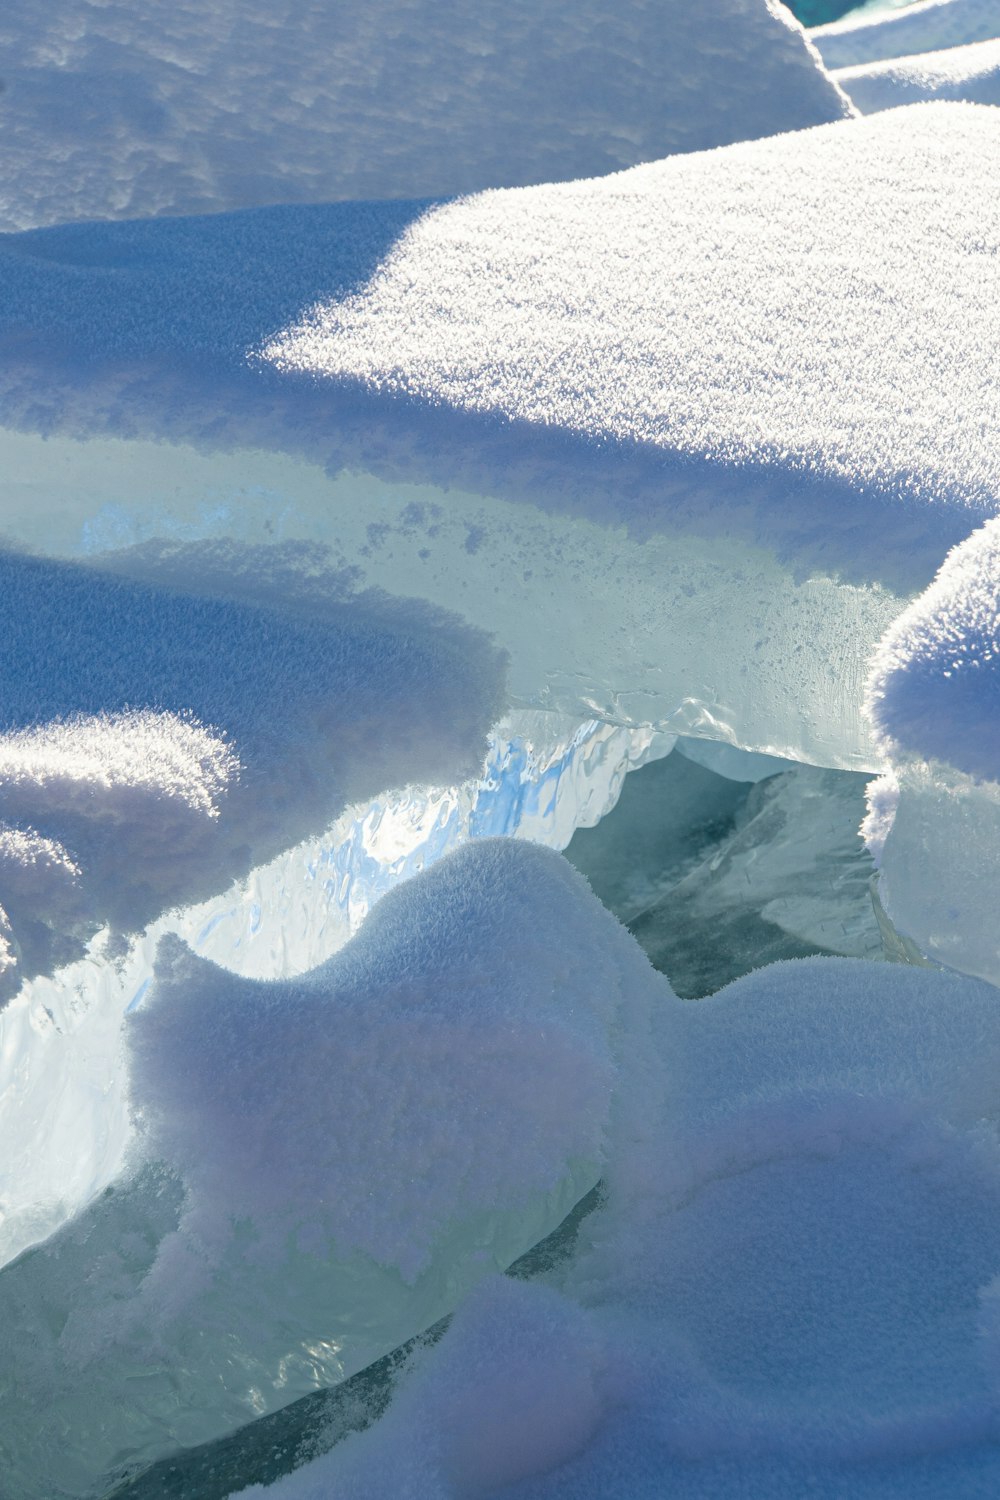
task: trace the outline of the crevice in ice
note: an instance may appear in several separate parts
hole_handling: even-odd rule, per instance
[[[696,998],[712,993],[735,978],[776,960],[830,954],[881,960],[908,956],[883,910],[874,904],[871,885],[875,867],[858,831],[865,813],[866,776],[788,763],[747,755],[726,746],[728,775],[718,775],[683,752],[706,758],[699,742],[681,741],[675,752],[628,777],[617,805],[596,829],[579,831],[566,851],[607,906],[623,920],[680,997]]]

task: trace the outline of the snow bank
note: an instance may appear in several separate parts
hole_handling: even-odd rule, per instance
[[[442,1500],[499,1493],[529,1500],[680,1496],[710,1500],[735,1494],[908,1496],[989,1493],[998,1477],[994,1360],[995,1282],[1000,1257],[992,1228],[1000,1201],[996,1071],[1000,1058],[1000,1018],[994,989],[952,976],[838,960],[811,960],[769,967],[693,1007],[663,997],[654,1063],[636,1074],[607,1170],[608,1200],[583,1226],[577,1256],[549,1287],[493,1280],[470,1296],[439,1345],[418,1359],[383,1421],[272,1487],[243,1492],[283,1500],[368,1500],[387,1494]]]
[[[864,114],[923,100],[960,100],[989,105],[1000,105],[1000,38],[908,57],[859,65],[837,71],[837,81]]]
[[[997,37],[1000,33],[1000,16],[992,0],[925,0],[898,11],[862,14],[810,30],[810,39],[820,52],[827,66],[834,69],[883,60],[907,58],[914,54],[935,52]]]
[[[838,118],[848,109],[783,7],[763,0],[707,0],[694,11],[683,1],[632,0],[611,9],[604,0],[482,0],[472,8],[458,0],[393,0],[367,12],[344,2],[321,5],[231,0],[207,10],[189,0],[59,0],[40,14],[22,7],[6,16],[0,34],[5,48],[5,176],[0,198],[0,225],[19,228],[65,220],[211,211],[275,202],[441,195],[611,171],[679,149],[695,149]]]
[[[11,553],[0,554],[5,689],[0,731],[0,821],[6,826],[4,904],[21,951],[21,977],[79,956],[97,928],[136,932],[172,905],[204,899],[333,820],[345,805],[392,786],[463,779],[481,767],[487,731],[502,707],[502,660],[483,638],[418,606],[353,594],[320,553],[203,547],[146,550],[133,559],[133,572],[149,580]]]
[[[364,291],[324,305],[265,346],[264,357],[281,370],[365,381],[372,388],[510,424],[521,439],[559,429],[601,446],[659,452],[718,468],[718,512],[754,507],[758,536],[777,531],[786,549],[808,550],[826,527],[835,557],[854,550],[853,571],[880,570],[872,543],[890,530],[912,555],[923,530],[941,524],[935,511],[960,511],[965,525],[994,506],[1000,475],[988,433],[996,426],[999,399],[990,372],[997,317],[990,250],[997,229],[999,120],[990,110],[951,107],[838,124],[703,156],[677,157],[601,180],[488,194],[430,210],[413,223]],[[754,493],[753,475],[763,469],[781,480],[773,515]],[[646,499],[627,490],[617,506],[623,517],[647,525]],[[845,491],[866,495],[867,522],[861,522]],[[685,504],[672,484],[667,505],[675,515]],[[840,480],[840,495],[816,484]]]
[[[0,1301],[12,1344],[0,1436],[6,1479],[23,1498],[90,1494],[113,1465],[151,1459],[179,1444],[200,1442],[362,1367],[441,1317],[485,1273],[508,1264],[549,1232],[600,1177],[632,1033],[645,1027],[651,995],[670,991],[570,866],[549,852],[514,840],[479,840],[384,897],[353,941],[323,967],[292,982],[248,982],[199,959],[175,939],[161,944],[154,989],[126,1025],[132,1103],[140,1126],[133,1177],[0,1276]],[[164,1374],[149,1377],[151,1347]],[[122,1251],[105,1257],[106,1240]]]

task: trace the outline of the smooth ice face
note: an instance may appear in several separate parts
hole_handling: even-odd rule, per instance
[[[0,1275],[3,1321],[15,1341],[2,1403],[0,1446],[6,1478],[20,1496],[89,1495],[109,1471],[215,1435],[361,1367],[439,1319],[488,1270],[504,1266],[549,1232],[601,1174],[625,1056],[647,1024],[652,977],[644,956],[563,860],[513,839],[476,841],[384,898],[356,938],[325,966],[292,982],[248,982],[198,959],[175,940],[162,945],[153,992],[125,1028],[131,1063],[131,1099],[140,1127],[134,1178]],[[152,1348],[162,1372],[146,1380]]]
[[[5,18],[5,176],[0,202],[0,225],[19,228],[65,220],[211,211],[275,202],[431,196],[606,172],[663,155],[839,118],[849,109],[783,7],[763,0],[703,0],[695,11],[682,0],[626,0],[612,8],[603,0],[481,0],[473,8],[457,0],[388,0],[369,12],[342,1],[304,8],[282,0],[230,0],[209,10],[188,0],[55,0],[42,14],[23,8]]]
[[[1000,1017],[994,988],[944,973],[834,959],[814,959],[764,968],[695,1006],[664,999],[643,1042],[610,1146],[605,1203],[582,1225],[577,1255],[542,1287],[494,1279],[472,1294],[439,1344],[416,1365],[382,1422],[257,1495],[280,1500],[361,1500],[376,1494],[412,1493],[438,1500],[498,1494],[545,1500],[651,1500],[666,1493],[721,1500],[738,1491],[792,1499],[805,1493],[895,1496],[989,1493],[997,1483],[995,1218],[1000,1203],[997,1068],[1000,1057]]]

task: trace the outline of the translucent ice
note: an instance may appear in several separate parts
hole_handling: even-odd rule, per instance
[[[600,897],[630,928],[657,967],[667,974],[676,993],[689,998],[711,993],[730,980],[768,962],[822,952],[882,959],[883,941],[870,890],[875,868],[861,841],[859,826],[865,814],[865,777],[854,774],[793,765],[753,786],[725,779],[691,763],[676,752],[629,778],[619,803],[594,831],[578,833],[566,853],[590,879]],[[752,773],[755,758],[746,757]]]

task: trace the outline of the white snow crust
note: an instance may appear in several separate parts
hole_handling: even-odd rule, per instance
[[[990,40],[909,57],[862,64],[838,70],[835,77],[861,111],[866,114],[923,100],[958,100],[991,105],[1000,104],[1000,37]]]
[[[905,58],[918,53],[931,53],[1000,36],[1000,14],[992,0],[925,0],[898,11],[850,15],[837,22],[811,29],[809,35],[829,68],[835,69],[888,59]]]
[[[662,997],[612,1141],[605,1205],[583,1225],[575,1258],[545,1287],[494,1279],[468,1299],[439,1345],[417,1361],[384,1420],[281,1482],[243,1492],[281,1500],[369,1500],[387,1494],[433,1500],[490,1494],[528,1500],[642,1500],[667,1494],[711,1500],[742,1493],[777,1497],[985,1494],[996,1481],[995,1296],[1000,1257],[992,1227],[1000,1200],[996,1070],[1000,1056],[1000,1017],[993,988],[945,974],[837,959],[772,965],[693,1006]]]
[[[22,228],[67,220],[213,211],[275,202],[434,196],[611,171],[676,150],[696,149],[843,117],[850,109],[783,6],[763,0],[703,0],[695,10],[682,0],[624,0],[612,10],[601,0],[387,0],[376,6],[284,0],[224,0],[209,7],[187,0],[55,0],[44,8],[9,6],[0,26],[5,62],[3,186],[0,190],[0,227]]]

